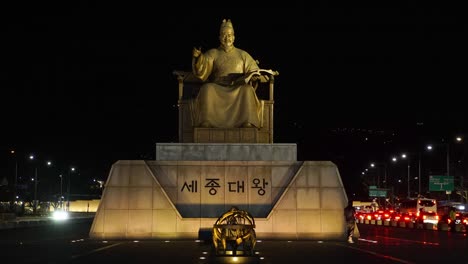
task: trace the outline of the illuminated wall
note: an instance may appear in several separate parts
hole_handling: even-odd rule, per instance
[[[201,229],[211,228],[218,217],[233,205],[250,212],[255,217],[257,238],[262,239],[276,238],[289,239],[344,239],[345,225],[343,217],[343,209],[347,203],[346,194],[337,167],[332,162],[322,161],[264,160],[260,161],[220,160],[165,160],[147,161],[138,160],[134,161],[118,161],[112,166],[90,233],[90,237],[106,239],[113,238],[147,238],[162,239],[197,238]]]

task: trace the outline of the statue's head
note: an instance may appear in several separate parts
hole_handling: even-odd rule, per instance
[[[220,27],[220,36],[222,32],[227,29],[231,29],[234,34],[234,29],[232,23],[230,19],[223,19],[222,23]]]
[[[230,20],[231,19],[224,19],[221,25],[219,38],[221,45],[222,48],[226,50],[232,49],[235,46],[233,46],[235,38],[234,33],[234,29]]]

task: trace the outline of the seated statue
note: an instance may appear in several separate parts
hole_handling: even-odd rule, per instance
[[[235,38],[233,25],[230,20],[223,20],[220,29],[219,39],[220,43],[220,47],[211,49],[202,54],[201,48],[193,48],[192,56],[192,72],[194,76],[200,79],[203,83],[196,98],[193,101],[191,106],[193,122],[194,127],[226,128],[251,127],[261,128],[262,124],[263,102],[257,98],[255,87],[251,86],[250,78],[258,74],[262,71],[274,73],[269,70],[260,70],[256,61],[245,51],[235,47],[234,42]]]

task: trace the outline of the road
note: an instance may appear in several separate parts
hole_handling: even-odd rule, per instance
[[[214,259],[211,255],[211,245],[202,241],[120,240],[111,241],[93,240],[88,237],[92,219],[79,223],[63,223],[37,227],[4,230],[0,230],[1,258],[10,260],[14,263],[189,263],[203,264],[209,263]],[[359,224],[361,237],[355,244],[349,244],[344,241],[259,241],[256,246],[261,264],[341,263],[407,263],[468,263],[468,241],[465,233],[452,233],[443,231],[407,229],[403,228]]]

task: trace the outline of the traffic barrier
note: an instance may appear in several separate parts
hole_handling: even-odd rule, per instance
[[[415,222],[417,223],[410,222],[390,220],[391,221],[376,220],[360,219],[359,222],[366,224],[379,225],[397,227],[412,229],[418,229],[446,231],[451,231],[451,226],[446,223],[440,223],[436,224],[432,223],[421,223]],[[466,226],[463,224],[456,224],[454,227],[454,232],[466,233],[468,232]]]
[[[431,230],[437,230],[437,225],[436,225],[432,223],[424,223],[424,229]]]
[[[446,223],[439,223],[437,227],[438,230],[445,231],[449,231],[449,225]]]
[[[466,230],[465,231],[465,226],[461,224],[456,224],[455,227],[455,232],[465,232]]]

